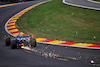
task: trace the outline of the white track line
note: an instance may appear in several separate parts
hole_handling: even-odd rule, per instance
[[[93,3],[96,3],[100,4],[100,2],[91,0],[86,0]]]
[[[85,47],[77,46],[69,45],[57,44],[52,43],[40,42],[39,41],[36,43],[41,43],[49,45],[61,46],[66,47],[74,47],[79,48],[92,49],[100,49],[100,48],[94,47]]]
[[[73,4],[66,2],[64,1],[66,0],[61,1],[66,4],[79,7],[91,9],[98,10],[100,10],[99,8],[90,7],[79,5]]]

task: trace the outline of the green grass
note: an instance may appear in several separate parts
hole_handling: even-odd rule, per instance
[[[33,35],[38,37],[42,37],[52,39],[63,40],[67,41],[80,42],[95,43],[100,44],[100,11],[86,9],[70,6],[66,5],[62,3],[62,0],[53,0],[53,1],[40,5],[29,11],[20,18],[18,20],[16,24],[17,28],[25,33]]]

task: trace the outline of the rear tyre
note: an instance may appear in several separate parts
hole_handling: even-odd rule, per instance
[[[17,44],[16,40],[12,40],[11,45],[11,49],[16,49],[17,48]]]
[[[8,38],[10,37],[6,38],[5,42],[6,40],[6,46],[10,46],[11,44],[10,38]]]
[[[32,48],[37,46],[36,41],[36,39],[35,38],[31,38],[30,40],[30,44]]]

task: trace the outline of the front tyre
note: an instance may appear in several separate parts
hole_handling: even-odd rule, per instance
[[[37,46],[36,41],[36,39],[35,38],[31,38],[30,40],[30,44],[32,48]]]
[[[11,49],[16,49],[17,48],[17,44],[16,40],[12,40],[11,45]]]

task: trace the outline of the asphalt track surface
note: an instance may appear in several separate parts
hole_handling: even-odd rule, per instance
[[[63,0],[65,3],[71,5],[81,7],[87,8],[91,9],[100,10],[100,3],[94,2],[91,0]]]
[[[37,47],[32,49],[33,50],[17,49],[10,49],[10,47],[6,46],[5,47],[5,42],[4,38],[9,36],[6,32],[4,28],[4,26],[7,21],[7,20],[20,11],[27,7],[38,3],[43,1],[45,0],[39,0],[37,1],[33,1],[20,4],[8,7],[2,8],[0,8],[0,67],[95,67],[100,66],[100,50],[84,49],[78,48],[64,47],[48,45],[41,44],[37,44]]]

